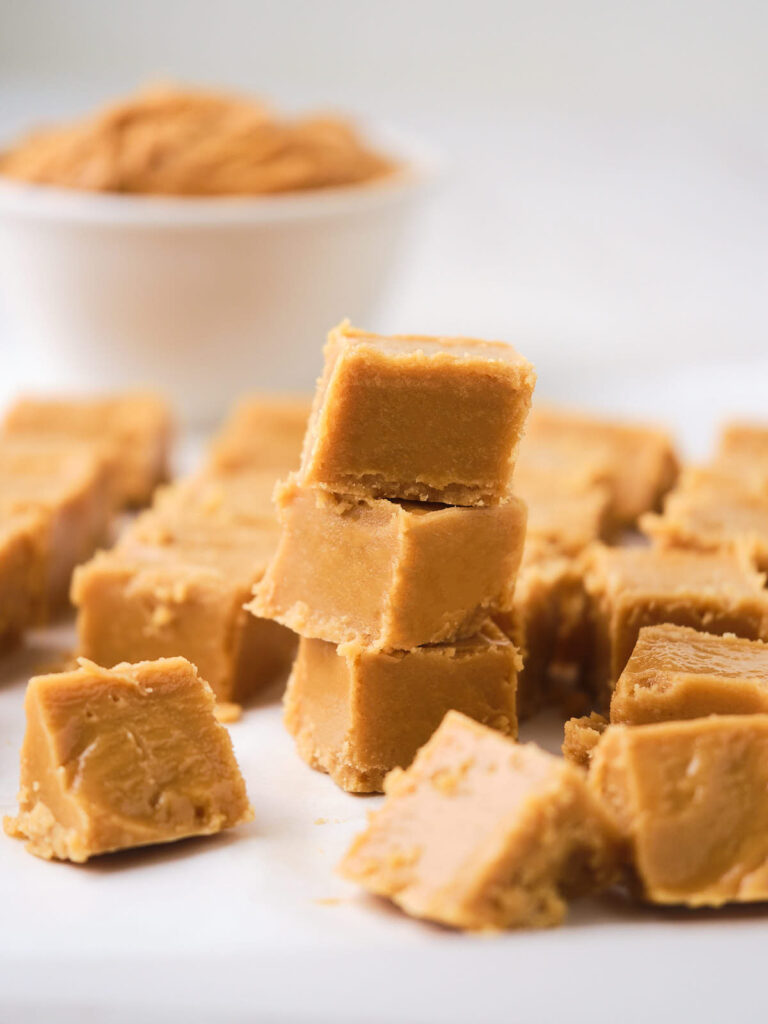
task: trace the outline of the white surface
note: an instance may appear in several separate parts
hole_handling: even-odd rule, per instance
[[[576,904],[562,929],[487,937],[465,936],[406,918],[385,902],[365,896],[332,873],[347,844],[381,798],[351,797],[300,761],[280,720],[279,694],[275,690],[229,728],[257,816],[253,823],[223,835],[101,858],[85,866],[44,862],[28,855],[21,842],[0,836],[0,1019],[5,1024],[161,1021],[250,1021],[307,1024],[543,1024],[566,1020],[575,1024],[637,1024],[648,1021],[764,1021],[768,1012],[768,997],[760,962],[768,940],[768,912],[765,906],[696,913],[633,907],[617,894]],[[66,625],[31,636],[27,649],[0,660],[0,813],[14,811],[25,680],[72,646],[72,629]],[[527,724],[522,734],[557,750],[561,726],[546,718]]]

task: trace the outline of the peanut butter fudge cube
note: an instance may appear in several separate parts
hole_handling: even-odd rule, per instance
[[[169,520],[177,529],[177,524],[184,522],[188,530],[193,528],[194,524],[202,522],[206,530],[217,528],[225,531],[240,527],[277,529],[277,518],[272,499],[277,481],[273,470],[240,469],[225,474],[201,473],[160,488],[156,491],[151,510],[140,515],[138,520],[156,522]]]
[[[703,717],[713,714],[726,715],[768,713],[768,645],[730,635],[720,636],[671,625],[642,628],[632,654],[616,685],[611,701],[610,718],[613,723],[638,724]]]
[[[27,840],[27,849],[38,857],[83,862],[98,854],[219,832],[253,818],[227,729],[214,719],[214,693],[189,662],[181,657],[104,669],[81,658],[76,671],[36,677],[29,682],[25,701],[27,727],[21,755],[21,779],[18,817],[4,820],[7,834]]]
[[[385,804],[370,816],[367,830],[356,838],[339,866],[340,874],[376,894],[389,897],[408,914],[455,927],[476,930],[555,925],[564,918],[568,900],[610,883],[617,868],[616,832],[580,770],[530,744],[520,745],[456,712],[450,712],[408,770],[393,772],[387,779]]]
[[[428,740],[449,709],[457,710],[504,733],[516,735],[515,689],[520,660],[516,650],[500,630],[488,621],[476,636],[449,644],[418,647],[410,651],[381,652],[353,642],[338,646],[319,640],[302,638],[285,697],[285,725],[295,738],[300,756],[315,769],[327,772],[340,787],[351,792],[381,792],[385,775],[392,769],[409,765],[420,746]]]
[[[39,553],[44,542],[45,526],[41,517],[33,514],[0,517],[0,652],[12,646],[18,639],[22,632],[34,622],[40,588],[39,572],[40,568]]]
[[[419,645],[452,640],[474,634],[492,610],[509,607],[525,535],[526,507],[516,497],[490,508],[445,507],[432,504],[342,497],[302,486],[293,476],[275,492],[282,528],[277,552],[255,592],[250,609],[257,615],[276,620],[304,636],[340,643],[357,639],[373,647],[406,650]]]
[[[210,447],[206,470],[217,474],[241,471],[245,469],[271,471],[274,479],[298,468],[300,462],[302,446],[311,408],[311,398],[302,396],[255,395],[242,398],[216,435]]]
[[[35,572],[36,592],[34,622],[45,622],[66,604],[72,572],[75,566],[89,557],[108,537],[113,509],[110,483],[104,459],[92,446],[54,442],[24,439],[0,439],[0,518],[32,515],[37,520],[36,535],[37,566]]]
[[[745,558],[729,553],[697,553],[683,550],[639,547],[611,548],[596,545],[588,554],[585,577],[594,640],[591,672],[593,684],[599,697],[607,698],[628,661],[642,627],[667,623],[686,626],[717,634],[731,633],[750,639],[768,638],[768,594],[764,587],[765,578],[754,570]]]
[[[744,480],[749,482],[751,486],[768,490],[768,424],[744,421],[733,421],[723,426],[713,464],[714,468],[721,469],[740,476]]]
[[[728,902],[750,902],[768,900],[768,714],[723,716],[636,726],[610,725],[596,748],[590,772],[590,788],[603,802],[629,846],[634,873],[644,898],[654,903],[717,907]]]
[[[252,616],[243,607],[276,544],[276,531],[205,531],[200,524],[174,530],[169,522],[153,522],[151,513],[133,528],[112,551],[102,552],[75,572],[71,597],[78,608],[77,628],[79,653],[104,665],[182,655],[195,664],[222,701],[241,701],[288,672],[296,647],[296,637],[281,625]]]
[[[611,492],[610,515],[614,528],[632,525],[641,513],[657,508],[663,495],[673,486],[679,470],[678,460],[671,440],[663,430],[643,424],[634,424],[579,414],[569,410],[538,406],[532,412],[521,453],[521,468],[528,463],[543,460],[542,449],[552,451],[551,460],[558,454],[560,462],[571,462],[577,467],[586,463],[595,467],[602,466],[602,473],[594,472],[593,481],[607,484]]]
[[[5,417],[3,432],[6,436],[21,436],[89,442],[99,445],[108,461],[114,495],[118,504],[137,506],[147,504],[156,485],[167,478],[169,453],[173,430],[172,417],[166,401],[151,392],[127,392],[119,395],[87,398],[27,397],[18,400]]]
[[[304,445],[301,473],[303,484],[345,494],[440,502],[456,505],[486,505],[502,501],[509,489],[519,442],[531,402],[535,379],[534,368],[508,344],[461,338],[404,336],[382,337],[342,324],[330,333],[325,350],[325,368],[318,387]]]
[[[732,550],[740,549],[746,552],[757,568],[762,571],[768,570],[768,491],[763,495],[731,487],[716,493],[689,484],[686,489],[671,494],[666,501],[663,516],[649,514],[641,518],[641,528],[657,544],[703,551]]]
[[[609,719],[595,711],[588,715],[572,718],[565,722],[564,729],[564,741],[562,745],[562,751],[566,760],[583,768],[589,768],[596,749],[599,742],[609,725]]]

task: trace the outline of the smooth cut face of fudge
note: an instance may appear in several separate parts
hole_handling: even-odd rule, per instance
[[[312,403],[309,396],[254,395],[241,399],[214,438],[209,451],[207,469],[215,473],[228,473],[245,469],[271,471],[274,478],[297,469],[300,462],[302,446]]]
[[[750,902],[768,900],[768,715],[714,716],[695,720],[634,726],[610,725],[596,748],[590,772],[590,787],[603,802],[629,845],[633,867],[642,893],[649,902],[690,906],[719,906],[728,902]]]
[[[733,633],[748,639],[768,638],[768,593],[764,588],[765,578],[754,570],[745,558],[729,553],[700,553],[674,549],[634,547],[611,549],[596,544],[589,554],[584,577],[593,631],[593,683],[603,697],[610,692],[629,660],[642,627],[667,623],[689,627],[716,634]]]
[[[303,450],[301,473],[303,484],[345,494],[441,502],[454,505],[483,505],[501,502],[509,490],[519,442],[530,406],[535,380],[535,369],[508,344],[467,339],[407,336],[383,337],[357,330],[345,323],[331,331],[325,350],[325,367],[317,390]]]
[[[610,717],[614,723],[637,724],[703,717],[713,714],[726,715],[768,713],[768,645],[760,641],[751,641],[731,635],[721,636],[670,625],[642,628],[632,655],[618,681],[611,700]]]
[[[37,519],[36,540],[37,559],[36,578],[37,591],[35,622],[45,622],[66,604],[72,572],[76,565],[89,558],[96,548],[108,538],[114,506],[109,479],[103,458],[90,446],[28,439],[0,438],[0,519],[31,515]]]
[[[83,659],[76,671],[32,678],[25,698],[27,728],[22,750],[18,817],[4,820],[7,834],[27,840],[27,849],[36,856],[81,862],[105,852],[211,834],[252,819],[252,813],[227,730],[214,719],[214,692],[183,657],[104,669]]]
[[[458,928],[476,930],[557,925],[563,918],[568,900],[612,882],[617,862],[614,830],[596,798],[590,793],[583,772],[531,744],[519,745],[458,713],[451,711],[407,771],[394,772],[387,778],[385,804],[370,816],[367,830],[355,839],[338,868],[342,875],[374,893],[390,898],[408,914]]]
[[[514,645],[489,621],[476,636],[450,644],[419,647],[409,652],[378,652],[354,642],[338,646],[319,640],[302,638],[285,697],[285,725],[295,738],[300,756],[315,769],[327,772],[340,787],[351,792],[381,792],[386,774],[395,767],[406,767],[439,725],[447,711],[455,709],[505,734],[516,735],[515,688],[520,659]]]
[[[758,569],[764,571],[768,570],[768,491],[762,495],[729,487],[717,494],[692,487],[679,493],[673,492],[668,498],[662,515],[648,515],[641,518],[641,529],[658,544],[704,551],[744,550]]]
[[[665,432],[655,427],[593,417],[567,410],[538,405],[532,412],[521,451],[521,464],[542,463],[546,456],[541,451],[551,450],[550,458],[578,466],[586,463],[604,468],[595,481],[609,485],[611,493],[609,516],[616,528],[633,524],[641,513],[657,508],[662,497],[674,484],[679,468],[673,444]]]
[[[427,643],[439,643],[474,634],[491,611],[510,606],[514,581],[523,550],[526,516],[525,504],[515,498],[494,507],[472,508],[340,497],[301,486],[293,476],[275,492],[282,529],[277,552],[257,588],[250,609],[259,616],[277,620],[302,635],[338,643],[354,640],[379,648],[406,650]]]
[[[108,461],[114,496],[119,505],[141,506],[148,502],[156,485],[168,478],[170,449],[173,432],[172,414],[166,402],[158,395],[148,392],[127,392],[120,395],[88,398],[26,397],[18,400],[6,415],[2,431],[7,436],[37,436],[43,438],[90,442],[98,445]]]
[[[116,549],[101,553],[75,572],[71,597],[77,608],[78,653],[107,666],[128,660],[135,661],[182,655],[195,664],[221,701],[244,700],[287,672],[296,649],[296,637],[281,624],[254,617],[243,608],[275,548],[277,531],[205,529],[201,522],[174,524],[168,519],[148,512],[124,535]]]

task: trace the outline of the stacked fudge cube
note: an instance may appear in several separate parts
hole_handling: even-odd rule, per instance
[[[462,339],[374,336],[342,324],[331,333],[304,444],[301,468],[278,487],[275,497],[282,529],[277,551],[254,593],[251,612],[289,627],[302,637],[286,695],[285,720],[303,758],[349,791],[376,792],[391,768],[408,765],[451,708],[509,735],[516,735],[516,677],[521,664],[519,653],[491,616],[510,607],[525,536],[526,508],[510,491],[516,454],[536,379],[533,367],[509,345]]]

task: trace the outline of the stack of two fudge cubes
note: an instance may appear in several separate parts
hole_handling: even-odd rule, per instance
[[[517,729],[515,695],[520,654],[492,620],[492,615],[510,607],[525,536],[526,506],[510,492],[517,448],[530,405],[535,379],[533,367],[507,344],[472,340],[369,335],[343,324],[330,333],[299,471],[277,487],[276,497],[282,530],[278,551],[258,587],[250,609],[258,616],[275,619],[301,634],[300,647],[285,697],[285,720],[303,758],[349,792],[377,792],[390,769],[408,765],[451,708],[514,737]]]

